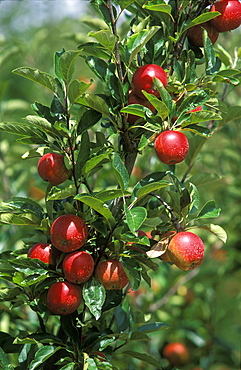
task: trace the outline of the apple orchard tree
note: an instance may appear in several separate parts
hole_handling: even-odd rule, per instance
[[[241,5],[238,0],[227,1],[191,0],[155,1],[133,0],[91,0],[91,5],[102,19],[99,29],[88,33],[93,41],[80,45],[78,49],[57,51],[54,56],[54,75],[38,70],[36,66],[17,68],[13,72],[38,84],[36,88],[46,88],[53,93],[48,106],[38,102],[32,103],[33,115],[29,115],[21,122],[1,122],[0,129],[18,136],[19,141],[30,146],[29,152],[23,154],[24,161],[35,157],[39,175],[46,183],[45,203],[41,205],[30,198],[16,197],[1,203],[0,223],[4,224],[33,226],[22,249],[4,251],[1,255],[1,279],[6,281],[1,293],[1,301],[12,309],[25,305],[35,312],[39,324],[35,331],[12,339],[9,351],[0,351],[0,368],[17,369],[60,369],[64,370],[87,369],[118,369],[118,359],[135,358],[158,369],[184,365],[190,360],[188,355],[179,362],[171,359],[162,366],[165,350],[159,359],[124,347],[131,342],[149,340],[151,331],[163,330],[166,324],[137,316],[127,301],[127,291],[137,290],[143,280],[151,287],[150,270],[157,271],[161,263],[187,271],[198,267],[205,268],[203,261],[205,246],[198,234],[200,228],[226,242],[226,232],[216,223],[206,223],[205,219],[216,218],[220,212],[212,199],[200,208],[199,185],[203,175],[192,176],[192,170],[207,140],[227,123],[241,116],[241,107],[228,107],[224,102],[229,86],[240,85],[241,77],[240,70],[236,68],[236,59],[230,64],[221,51],[217,53],[215,47],[219,34],[236,28],[241,24]],[[90,69],[103,84],[103,93],[88,93],[91,84],[74,78],[74,68],[80,57],[84,59]],[[154,171],[148,163],[148,174],[132,185],[130,179],[135,163],[148,157],[155,158],[159,169]],[[129,24],[127,33],[120,32],[118,19]],[[18,352],[16,365],[11,365],[9,354]],[[212,174],[204,173],[205,181],[212,180]]]

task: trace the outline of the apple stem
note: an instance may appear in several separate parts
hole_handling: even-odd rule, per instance
[[[150,192],[149,195],[153,196],[161,202],[165,208],[169,213],[171,217],[171,221],[173,225],[178,232],[183,231],[184,231],[184,229],[181,225],[178,219],[175,215],[173,210],[166,202],[163,198],[158,195],[154,193]]]

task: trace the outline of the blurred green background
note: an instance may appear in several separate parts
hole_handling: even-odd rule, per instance
[[[132,304],[134,312],[143,312],[147,319],[151,313],[153,321],[161,321],[170,326],[151,335],[152,341],[135,345],[135,350],[139,349],[142,353],[150,353],[165,366],[166,362],[160,356],[163,345],[170,341],[182,341],[189,347],[191,355],[191,364],[184,369],[193,369],[195,365],[207,370],[240,370],[241,321],[241,210],[241,175],[240,171],[241,149],[241,138],[240,121],[235,121],[223,127],[205,145],[191,173],[193,175],[202,172],[212,172],[220,175],[221,179],[200,188],[201,204],[213,198],[217,206],[222,208],[221,216],[215,221],[225,229],[228,235],[228,241],[224,246],[214,235],[202,233],[206,248],[205,260],[201,266],[188,274],[161,262],[158,272],[152,273],[152,290],[143,284],[137,292],[129,294],[128,301]],[[89,40],[87,34],[98,23],[97,16],[87,1],[37,1],[29,0],[17,1],[0,1],[0,121],[20,122],[28,114],[34,114],[31,105],[35,100],[47,105],[52,97],[45,89],[12,73],[12,69],[23,66],[36,67],[43,71],[52,73],[53,57],[55,52],[63,49],[76,49],[78,45]],[[23,160],[21,157],[30,147],[17,142],[17,137],[0,132],[0,201],[8,200],[13,196],[27,196],[42,203],[46,185],[37,174],[37,158]],[[11,310],[1,305],[0,330],[15,336],[22,331],[34,331],[36,327],[36,318],[34,313],[18,308]],[[22,246],[22,241],[29,230],[15,226],[1,225],[0,230],[0,250],[16,249]],[[136,164],[132,177],[132,183],[147,174],[150,166],[155,170],[163,170],[162,165],[147,151]],[[218,44],[228,51],[233,58],[240,44],[241,28],[236,31],[219,36]],[[119,354],[112,361],[120,369],[154,369],[137,360],[125,360]],[[93,76],[81,57],[77,63],[76,74],[77,78],[89,81]],[[241,104],[241,86],[230,90],[225,101],[230,106]],[[121,33],[128,27],[128,23],[121,24]],[[180,173],[185,172],[185,164],[181,164],[179,168]],[[94,81],[93,87],[99,89],[98,81]]]

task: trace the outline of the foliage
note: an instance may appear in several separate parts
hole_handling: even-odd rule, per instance
[[[62,50],[55,52],[53,72],[47,73],[33,66],[14,68],[14,74],[35,83],[35,89],[45,88],[51,98],[48,102],[35,101],[31,106],[34,114],[28,114],[22,122],[5,120],[0,123],[2,132],[17,136],[17,142],[28,146],[22,158],[27,163],[50,151],[65,154],[67,166],[71,169],[71,178],[59,187],[48,185],[45,190],[45,200],[39,202],[29,197],[16,195],[0,204],[0,225],[25,226],[24,247],[1,252],[1,278],[3,282],[0,297],[3,311],[22,309],[18,319],[31,321],[32,310],[38,319],[33,326],[23,327],[16,336],[2,332],[0,364],[2,368],[17,369],[124,369],[126,358],[133,358],[130,368],[137,364],[159,369],[166,367],[165,359],[160,362],[161,348],[147,355],[140,346],[160,336],[164,343],[168,327],[172,326],[184,341],[186,334],[195,349],[195,361],[201,357],[200,365],[207,369],[214,363],[211,357],[205,359],[200,353],[206,333],[199,326],[199,320],[208,324],[211,314],[203,311],[212,305],[213,292],[201,290],[207,305],[198,308],[198,301],[187,308],[188,279],[193,281],[193,295],[197,294],[200,280],[213,274],[213,266],[207,265],[187,274],[177,281],[179,271],[160,259],[166,248],[166,243],[162,243],[165,233],[174,230],[193,230],[218,246],[227,239],[225,230],[211,219],[220,217],[220,208],[213,199],[203,198],[202,186],[210,186],[221,177],[215,172],[203,171],[199,159],[204,148],[208,146],[212,149],[213,138],[231,122],[241,117],[241,107],[226,104],[227,88],[240,85],[239,54],[235,60],[223,49],[216,50],[204,31],[205,43],[204,48],[196,48],[189,45],[186,38],[188,28],[214,17],[206,9],[207,3],[193,0],[185,7],[185,1],[156,2],[130,1],[108,1],[92,0],[91,5],[102,21],[88,19],[93,29],[88,35],[91,40],[80,44],[77,50]],[[78,311],[70,315],[57,317],[50,314],[43,298],[52,283],[63,278],[60,263],[55,270],[40,261],[26,257],[28,247],[37,242],[50,242],[49,230],[53,220],[65,213],[74,213],[85,219],[89,229],[89,237],[85,247],[95,258],[96,264],[102,258],[112,256],[120,258],[130,281],[131,291],[105,291],[94,277],[82,286],[83,302]],[[126,106],[132,75],[138,66],[150,63],[161,65],[168,72],[168,89],[155,80],[161,99],[145,93],[146,98],[156,107],[156,114],[141,105]],[[154,157],[153,143],[157,134],[167,128],[184,131],[189,140],[190,148],[185,162],[176,166],[160,165]],[[76,79],[75,67],[80,59],[84,60],[95,78],[101,81],[103,89],[96,93],[90,92],[92,82]],[[168,314],[168,304],[174,317],[181,317],[181,313],[175,314],[175,307],[180,310],[184,306],[187,311],[181,330]],[[121,14],[125,14],[129,32],[123,35],[115,25]],[[155,281],[164,286],[165,294],[160,302],[157,298],[159,291],[152,287]],[[128,125],[127,114],[134,114],[141,118],[133,125]],[[105,353],[104,363],[92,355],[96,350]],[[131,175],[139,165],[144,173],[137,179]],[[139,229],[151,233],[152,238],[138,236]],[[170,298],[165,310],[158,313],[166,298]],[[202,156],[202,163],[206,164],[210,156],[208,152]],[[137,243],[139,250],[130,249],[127,243]],[[149,300],[137,292],[149,290]],[[188,322],[188,311],[196,318],[192,324]],[[200,105],[204,106],[202,111],[189,112]],[[12,366],[9,354],[16,354]],[[172,305],[171,300],[176,298],[179,302]],[[208,256],[214,251],[207,247]],[[221,290],[217,277],[216,286]],[[212,188],[211,197],[216,192]]]

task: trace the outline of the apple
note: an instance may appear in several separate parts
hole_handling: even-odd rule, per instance
[[[64,258],[62,267],[65,278],[70,282],[75,283],[83,283],[87,281],[92,276],[94,269],[94,260],[92,256],[87,252],[83,251],[73,251],[75,252],[68,253]]]
[[[68,179],[70,175],[70,170],[67,169],[64,162],[64,156],[60,154],[56,153],[47,153],[39,159],[38,164],[38,171],[39,175],[43,180],[48,182],[52,185],[58,185],[62,183]]]
[[[127,105],[134,104],[138,104],[148,108],[154,113],[155,112],[155,108],[154,107],[147,99],[143,99],[138,96],[131,90],[130,91],[128,97]],[[141,117],[132,114],[128,114],[127,122],[131,124],[133,124]]]
[[[209,23],[211,22],[206,22],[201,24],[190,28],[187,33],[188,40],[190,44],[194,46],[203,47],[204,45],[203,41],[203,37],[202,28],[203,28],[207,31],[209,39],[211,40],[212,44],[213,44],[217,41],[219,34],[215,28]]]
[[[180,342],[171,342],[173,343],[166,344],[163,349],[162,354],[163,357],[167,359],[172,366],[176,366],[177,367],[186,365],[189,361],[190,359],[190,355],[188,349],[186,345]]]
[[[50,311],[58,315],[67,315],[72,313],[77,310],[79,306],[82,301],[82,295],[81,290],[79,285],[75,284],[65,281],[60,281],[52,284],[49,289],[47,295],[47,306]]]
[[[174,235],[170,242],[168,249],[168,255],[173,263],[182,270],[187,271],[192,270],[199,265],[200,265],[204,257],[204,245],[202,239],[194,233],[186,231],[179,232]]]
[[[68,253],[76,250],[82,247],[85,243],[87,239],[88,232],[87,227],[84,220],[76,215],[69,214],[65,214],[58,217],[53,223],[50,229],[50,233],[52,244],[59,250],[63,252]]]
[[[220,15],[216,17],[211,20],[210,21],[211,26],[215,28],[217,32],[221,32],[220,33],[228,31],[235,29],[239,27],[241,23],[241,5],[239,1],[237,0],[220,0],[222,1],[218,1],[213,4],[210,10],[212,12],[217,11],[221,13]]]
[[[168,130],[160,133],[156,138],[154,143],[154,147],[157,156],[162,162],[166,164],[171,165],[182,162],[188,154],[189,147],[189,143],[187,138],[182,132],[170,130]]]
[[[103,285],[106,290],[118,290],[123,288],[128,284],[129,280],[120,261],[117,259],[111,259],[109,260],[105,260],[100,262],[97,266],[95,270],[95,276],[98,281]]]
[[[159,92],[154,85],[154,78],[156,78],[160,80],[166,89],[168,81],[167,77],[166,72],[159,66],[155,64],[148,64],[142,66],[137,69],[133,75],[132,80],[132,85],[134,93],[140,97],[140,98],[145,99],[145,97],[141,90],[143,90],[149,93],[154,95],[159,98],[160,96]]]
[[[57,253],[56,252],[49,243],[36,243],[30,247],[28,251],[27,255],[29,258],[38,259],[45,263],[49,264],[54,266],[56,262]]]

